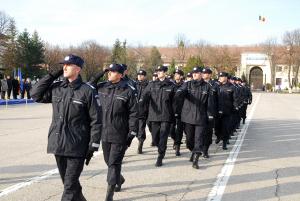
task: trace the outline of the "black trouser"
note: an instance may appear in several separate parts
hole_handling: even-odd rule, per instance
[[[13,99],[17,99],[18,91],[19,90],[13,90]]]
[[[119,144],[115,143],[107,142],[102,141],[102,145],[104,160],[108,167],[107,179],[107,183],[110,185],[112,185],[119,184],[120,180],[121,173],[121,169],[122,161],[124,157],[127,146],[123,144]]]
[[[64,191],[61,200],[64,201],[81,201],[80,199],[82,192],[82,188],[80,184],[79,179],[81,173],[83,169],[85,158],[69,157],[65,156],[61,156],[55,155],[57,165],[62,181],[64,185]]]
[[[154,145],[158,147],[158,152],[160,156],[164,157],[167,147],[167,143],[169,132],[170,134],[171,123],[169,122],[151,122],[152,133],[152,137]]]
[[[225,115],[220,118],[220,134],[221,134],[220,136],[223,141],[227,141],[229,138],[231,131],[231,121],[232,119],[230,115]]]
[[[6,91],[1,91],[1,99],[5,99],[5,95]]]
[[[10,99],[12,89],[8,89],[7,92],[7,99]]]
[[[204,138],[206,130],[206,127],[204,126],[194,125],[186,123],[184,129],[185,129],[186,137],[186,144],[188,149],[194,153],[202,153],[203,149]]]
[[[212,143],[213,128],[215,127],[215,122],[216,121],[212,120],[208,123],[208,127],[207,125],[206,130],[204,137],[204,143],[203,143],[206,148],[208,149],[209,147]]]
[[[139,127],[137,137],[139,141],[144,141],[146,138],[146,130],[145,132],[146,124],[146,120],[144,119],[139,119],[139,123],[138,121]]]
[[[246,119],[246,113],[248,104],[244,103],[241,109],[241,110],[240,114],[241,118]]]
[[[149,129],[150,133],[152,133],[151,122],[150,123],[147,119],[146,123]]]
[[[222,118],[219,117],[215,118],[215,120],[214,124],[215,122],[214,126],[215,130],[215,134],[217,138],[218,139],[222,139],[221,124],[221,119]]]
[[[176,118],[175,123],[172,123],[171,126],[171,137],[174,141],[175,146],[176,145],[180,145],[182,142],[184,126],[184,123],[180,121],[182,120],[180,118]]]

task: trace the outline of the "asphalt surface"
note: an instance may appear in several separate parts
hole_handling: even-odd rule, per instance
[[[136,154],[137,139],[127,151],[124,161],[122,172],[126,180],[121,192],[115,193],[114,200],[175,201],[205,201],[215,185],[219,174],[228,164],[226,160],[231,154],[231,149],[241,145],[236,161],[229,163],[234,168],[226,178],[228,182],[223,183],[220,199],[225,201],[280,200],[295,201],[300,200],[300,95],[255,93],[253,103],[248,111],[254,109],[252,118],[243,126],[241,131],[231,141],[228,151],[224,151],[217,145],[212,145],[210,151],[211,159],[200,159],[201,168],[197,170],[193,169],[188,161],[190,154],[183,145],[181,157],[176,157],[172,148],[172,140],[169,139],[167,153],[162,167],[158,168],[154,166],[157,154],[157,149],[150,146],[150,135],[146,140],[144,148],[144,154],[140,155]],[[55,157],[46,153],[47,135],[52,113],[51,105],[35,104],[30,105],[6,106],[0,106],[0,200],[27,201],[52,201],[60,200],[63,189],[62,183],[56,171]],[[106,177],[107,169],[100,151],[97,156],[93,158],[89,166],[85,166],[80,180],[83,187],[83,193],[88,201],[104,200],[106,189]],[[256,107],[252,107],[257,99]],[[245,138],[240,138],[243,133]]]

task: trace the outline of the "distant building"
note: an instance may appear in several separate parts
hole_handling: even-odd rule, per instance
[[[237,72],[237,76],[241,77],[244,75],[249,82],[249,85],[255,90],[261,90],[267,83],[271,83],[271,71],[270,62],[266,54],[260,53],[252,53],[246,52],[241,54],[241,65],[238,67]],[[285,89],[289,87],[288,78],[288,65],[284,64],[278,64],[277,66],[276,64],[275,83],[275,90],[280,89]],[[291,71],[291,79],[293,83],[294,81],[294,73],[295,72]],[[300,79],[300,77],[298,74],[298,79]]]

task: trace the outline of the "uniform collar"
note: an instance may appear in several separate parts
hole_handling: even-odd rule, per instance
[[[82,85],[82,79],[80,75],[79,75],[77,79],[76,79],[70,83],[68,80],[68,79],[65,78],[62,83],[61,86],[63,86],[65,88],[69,86],[70,88],[77,89]]]
[[[109,81],[104,85],[108,88],[126,88],[128,86],[126,80],[125,82],[122,78],[118,83],[113,83]]]

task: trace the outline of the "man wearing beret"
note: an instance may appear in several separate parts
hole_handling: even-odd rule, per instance
[[[119,64],[111,64],[108,69],[108,81],[100,83],[97,86],[102,114],[103,123],[102,132],[102,146],[104,159],[108,167],[107,179],[108,187],[105,201],[112,201],[114,193],[121,190],[121,186],[125,181],[124,177],[121,174],[121,167],[124,155],[126,150],[130,145],[133,139],[137,135],[138,129],[138,115],[136,98],[133,90],[123,78],[124,68]]]
[[[220,131],[220,136],[217,136],[217,138],[216,143],[217,143],[221,140],[223,140],[223,150],[227,150],[227,143],[230,137],[231,131],[231,125],[232,113],[236,113],[238,110],[239,103],[238,94],[236,89],[228,80],[228,73],[224,72],[220,72],[219,75],[219,82],[220,82],[218,94],[218,111]]]
[[[208,119],[208,123],[207,130],[204,141],[203,152],[203,157],[205,158],[209,158],[209,156],[208,152],[209,148],[212,143],[213,128],[215,127],[215,120],[217,116],[218,112],[218,107],[217,102],[218,98],[217,95],[218,89],[218,85],[211,79],[212,75],[212,70],[208,67],[207,67],[202,70],[202,77],[204,81],[208,83],[211,87],[212,93],[212,98],[210,99],[211,103],[210,104],[212,107],[212,116]]]
[[[208,119],[213,116],[212,111],[211,103],[212,93],[210,85],[202,79],[202,67],[193,67],[193,80],[184,83],[176,92],[175,97],[175,101],[174,105],[176,114],[181,114],[181,121],[185,123],[184,129],[186,134],[186,141],[187,147],[192,153],[190,158],[190,162],[193,162],[192,167],[199,170],[198,160],[203,151],[204,140],[206,132],[206,128],[208,123]]]
[[[146,112],[142,112],[140,109],[139,122],[139,127],[137,137],[139,141],[138,149],[137,153],[140,154],[142,154],[143,145],[144,141],[146,138],[146,134],[145,130],[146,126],[146,120],[148,116],[148,113]],[[137,81],[136,85],[137,89],[137,99],[139,100],[143,92],[147,86],[148,84],[146,77],[147,74],[145,70],[140,69],[137,74]]]
[[[148,119],[151,123],[152,134],[153,144],[158,147],[158,155],[157,160],[155,166],[158,167],[162,166],[162,161],[166,153],[168,136],[170,132],[171,124],[174,120],[174,114],[172,106],[173,98],[175,91],[174,84],[170,80],[166,78],[166,73],[168,69],[166,66],[158,66],[156,70],[159,79],[149,83],[142,95],[139,101],[140,108],[143,108],[143,111],[148,111]]]
[[[180,147],[182,143],[183,133],[184,124],[181,122],[181,118],[180,114],[179,114],[175,116],[175,120],[173,124],[172,122],[171,132],[171,136],[174,141],[174,143],[173,147],[175,150],[175,154],[176,156],[180,156]],[[183,79],[184,73],[182,70],[178,69],[176,69],[174,73],[174,79],[175,91],[181,87],[184,82]]]
[[[101,130],[102,124],[100,112],[97,100],[97,95],[96,91],[82,81],[80,74],[84,62],[80,57],[70,54],[60,63],[63,64],[63,68],[55,72],[51,72],[34,85],[31,92],[33,98],[36,102],[45,103],[52,103],[53,109],[53,113],[52,122],[49,130],[48,139],[48,145],[47,152],[55,155],[57,166],[64,186],[64,190],[61,201],[84,201],[86,200],[82,194],[82,188],[79,181],[79,177],[83,169],[85,159],[87,166],[94,152],[98,150],[101,136]],[[62,75],[64,77],[63,81],[54,81]]]

